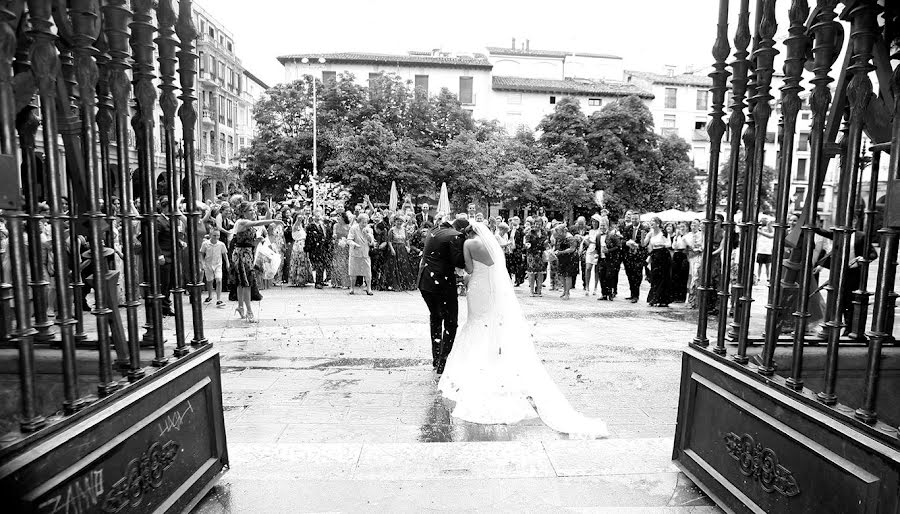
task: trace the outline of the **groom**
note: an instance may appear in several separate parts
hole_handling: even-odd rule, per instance
[[[458,323],[458,301],[455,268],[465,268],[463,253],[464,238],[460,232],[469,224],[464,220],[458,220],[454,226],[447,221],[442,221],[438,227],[427,236],[424,246],[422,260],[420,264],[418,286],[424,300],[430,311],[430,328],[432,345],[433,365],[437,374],[442,374],[456,335]]]

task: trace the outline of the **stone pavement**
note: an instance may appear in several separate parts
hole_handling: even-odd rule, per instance
[[[605,440],[569,440],[533,419],[516,425],[476,425],[453,419],[436,389],[436,378],[431,369],[426,307],[417,293],[381,292],[372,297],[347,295],[344,290],[278,287],[263,291],[264,301],[254,306],[262,323],[247,326],[232,310],[205,307],[207,335],[221,352],[227,438],[231,469],[194,511],[200,513],[239,512],[477,511],[578,512],[721,512],[671,462],[680,375],[680,353],[694,335],[695,315],[681,305],[666,309],[623,301],[603,302],[574,291],[570,302],[547,290],[543,298],[530,298],[524,285],[516,291],[532,324],[537,348],[552,376],[577,410],[607,420],[612,436]],[[623,272],[619,291],[627,291]]]

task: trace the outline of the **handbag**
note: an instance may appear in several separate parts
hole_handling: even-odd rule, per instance
[[[543,252],[543,256],[542,258],[543,262],[554,262],[558,260],[556,255],[550,250],[548,249]]]

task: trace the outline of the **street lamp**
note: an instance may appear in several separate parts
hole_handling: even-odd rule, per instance
[[[313,210],[317,209],[317,189],[316,185],[317,173],[317,102],[316,79],[313,75],[312,86],[313,98],[312,102],[313,114],[313,154],[312,159],[313,167],[311,181],[313,201]],[[303,57],[300,62],[307,65],[314,63],[309,58]],[[327,60],[321,57],[316,60],[319,65],[324,65]]]

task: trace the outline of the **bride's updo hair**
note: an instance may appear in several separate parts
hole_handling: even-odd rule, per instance
[[[463,235],[467,238],[471,238],[476,236],[476,233],[475,228],[473,224],[468,224],[462,231]]]

